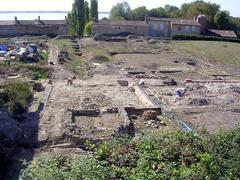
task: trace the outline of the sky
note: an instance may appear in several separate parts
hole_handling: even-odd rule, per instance
[[[4,0],[0,0],[0,11],[4,11],[9,10],[14,11],[14,10],[18,11],[23,10],[60,10],[69,11],[71,8],[72,4],[74,0],[7,0],[9,1]],[[105,11],[109,12],[112,6],[119,2],[127,1],[131,7],[133,9],[140,6],[145,6],[149,9],[162,6],[162,7],[166,4],[174,5],[179,7],[184,3],[191,2],[194,0],[98,0],[99,4],[99,11]],[[213,3],[215,3],[220,4],[222,10],[229,10],[232,16],[240,17],[240,9],[239,11],[240,4],[240,0],[206,0]]]

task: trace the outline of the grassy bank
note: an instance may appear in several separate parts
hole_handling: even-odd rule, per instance
[[[205,57],[210,61],[208,62],[217,63],[221,63],[229,65],[235,65],[240,66],[240,58],[239,54],[240,48],[240,44],[238,43],[223,42],[215,41],[173,41],[173,44],[177,45],[176,46],[175,48],[182,54],[186,54],[191,55],[198,57]]]

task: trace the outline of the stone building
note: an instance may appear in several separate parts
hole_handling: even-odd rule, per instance
[[[158,18],[150,17],[146,16],[145,21],[117,21],[101,20],[97,22],[93,22],[92,27],[92,34],[103,34],[114,35],[118,34],[125,33],[133,34],[141,36],[147,36],[163,38],[168,39],[172,37],[174,35],[183,34],[187,34],[198,35],[205,32],[205,21],[206,17],[203,15],[199,15],[197,19],[184,19],[162,18]]]
[[[16,16],[14,20],[6,21],[0,21],[0,36],[9,36],[28,35],[48,35],[52,36],[61,35],[66,35],[67,33],[67,29],[66,20],[41,20],[39,15],[37,20],[18,20]]]
[[[91,32],[92,30],[92,34],[104,34],[108,35],[121,34],[127,33],[134,34],[141,36],[147,36],[148,34],[148,26],[150,26],[143,21],[124,21],[126,20],[117,21],[101,20],[97,22],[93,22]]]

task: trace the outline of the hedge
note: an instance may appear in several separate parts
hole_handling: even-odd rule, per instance
[[[173,37],[172,35],[172,40],[197,40],[212,41],[222,41],[229,42],[240,43],[240,39],[236,39],[224,38],[211,36],[195,35],[174,35]]]

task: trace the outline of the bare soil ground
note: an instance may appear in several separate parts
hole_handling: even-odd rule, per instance
[[[179,123],[185,124],[193,130],[197,132],[205,127],[211,134],[221,130],[228,130],[237,126],[240,122],[239,116],[240,108],[240,82],[238,56],[231,55],[228,62],[228,55],[219,57],[219,54],[239,52],[239,46],[232,43],[217,43],[201,42],[198,46],[197,42],[192,42],[193,50],[190,42],[180,42],[150,41],[144,38],[130,39],[125,42],[97,42],[90,38],[84,38],[79,41],[66,39],[62,40],[55,39],[50,42],[48,64],[53,70],[51,78],[42,81],[46,91],[39,93],[35,93],[35,100],[30,108],[30,114],[22,123],[23,128],[28,129],[30,140],[37,141],[39,146],[34,151],[34,156],[49,154],[72,154],[77,153],[86,154],[90,152],[83,151],[86,141],[97,142],[110,139],[124,132],[133,135],[150,132],[169,131],[179,127]],[[146,92],[146,96],[156,97],[162,109],[167,112],[162,114],[159,118],[157,129],[151,125],[139,115],[129,118],[127,113],[122,111],[125,107],[146,108],[152,107],[143,103],[146,97],[141,97],[134,92],[134,87],[143,79],[145,84],[143,88]],[[64,48],[68,51],[71,61],[60,64],[58,60],[59,52]],[[184,87],[187,91],[184,96],[180,98],[175,95],[178,87]],[[70,74],[76,76],[71,87],[67,85],[67,79]],[[169,86],[165,84],[172,79],[177,82],[177,86]],[[72,47],[80,44],[78,52],[82,52],[82,56],[76,55],[76,51]],[[191,79],[195,83],[184,84],[184,79]],[[120,85],[117,80],[124,80],[128,85]],[[93,114],[85,114],[93,111]]]
[[[226,130],[235,127],[240,121],[236,112],[232,112],[231,109],[238,109],[240,100],[239,91],[240,86],[238,68],[238,56],[234,56],[239,49],[239,45],[233,43],[203,42],[157,42],[153,44],[149,44],[147,40],[129,40],[126,42],[96,42],[86,39],[81,42],[87,42],[86,50],[89,47],[101,47],[102,51],[109,52],[115,51],[111,61],[94,68],[90,70],[93,77],[100,77],[99,75],[111,74],[113,76],[118,75],[124,78],[128,78],[130,82],[137,83],[141,79],[145,79],[145,84],[153,91],[155,95],[171,109],[178,114],[180,119],[184,120],[194,131],[200,131],[203,127],[212,132],[216,132],[221,129]],[[176,97],[176,88],[183,87],[187,89],[187,93],[181,98]],[[164,81],[173,79],[176,80],[179,86],[165,86]],[[184,79],[191,79],[199,83],[190,84],[184,85]],[[197,109],[201,109],[201,113],[196,117],[190,113]],[[127,73],[130,71],[138,71],[140,74],[131,75]],[[188,44],[192,44],[195,50]],[[226,53],[231,53],[230,57]],[[214,82],[219,80],[221,82]],[[183,113],[183,108],[185,108]]]

